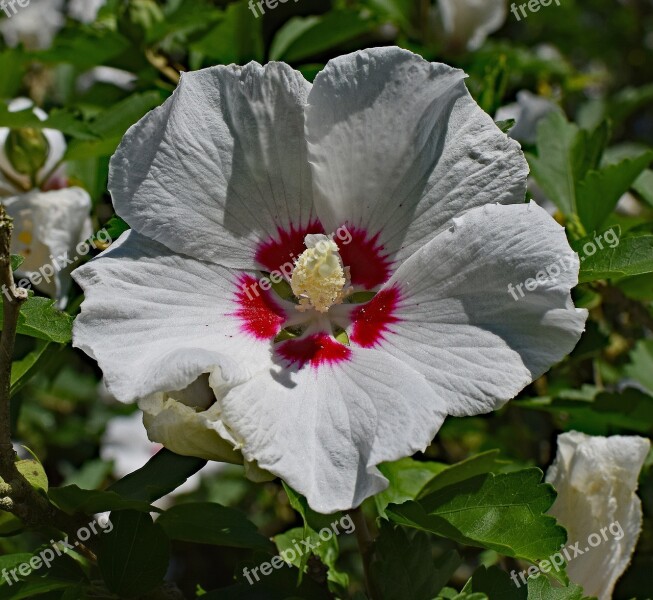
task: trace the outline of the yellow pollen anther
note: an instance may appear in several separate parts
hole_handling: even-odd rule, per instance
[[[345,295],[348,282],[348,269],[344,267],[335,242],[325,235],[310,234],[305,237],[306,249],[296,261],[291,280],[291,287],[295,295],[300,301],[298,308],[301,311],[313,308],[319,312],[326,313],[330,306],[341,303]]]

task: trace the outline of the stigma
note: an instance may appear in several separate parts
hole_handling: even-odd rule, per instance
[[[348,268],[343,265],[338,246],[330,237],[320,234],[308,234],[305,239],[306,250],[299,256],[295,263],[290,282],[293,293],[299,300],[298,310],[303,311],[313,309],[321,313],[326,313],[331,306],[342,303],[343,299],[349,292],[349,277]]]

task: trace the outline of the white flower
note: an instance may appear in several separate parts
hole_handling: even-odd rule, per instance
[[[47,49],[51,46],[55,36],[65,24],[65,17],[63,13],[64,0],[30,0],[29,4],[23,8],[13,3],[16,13],[10,16],[2,14],[4,18],[0,20],[0,30],[8,46],[15,47],[22,43],[29,50]]]
[[[70,0],[68,7],[68,13],[70,17],[83,23],[91,23],[96,20],[99,10],[106,4],[106,0]]]
[[[85,190],[76,187],[66,188],[67,180],[64,167],[57,168],[67,150],[65,140],[61,132],[43,128],[42,133],[48,145],[46,162],[36,175],[36,187],[32,188],[30,178],[15,169],[6,151],[6,144],[10,129],[0,127],[0,200],[5,206],[9,215],[15,220],[11,252],[23,256],[24,261],[17,273],[17,279],[28,277],[37,289],[57,300],[62,308],[65,304],[71,281],[70,277],[71,265],[66,263],[78,257],[76,245],[90,237],[92,232],[90,219],[91,199]],[[13,101],[8,108],[12,112],[31,108],[32,102],[21,98]],[[42,120],[46,119],[45,112],[35,107],[33,112]]]
[[[542,119],[552,112],[560,111],[559,107],[549,99],[538,96],[526,90],[523,90],[517,93],[517,102],[502,107],[496,112],[495,120],[500,121],[511,119],[516,120],[515,124],[508,134],[512,138],[524,143],[533,144],[537,141],[537,126],[541,119]]]
[[[507,0],[438,0],[438,9],[445,36],[450,46],[454,48],[473,50],[478,49],[490,34],[500,29],[507,19]]]
[[[463,72],[396,48],[360,51],[331,61],[311,85],[286,64],[216,67],[185,75],[173,97],[131,128],[111,162],[110,186],[116,210],[132,227],[108,251],[73,274],[87,294],[74,331],[74,344],[98,360],[112,394],[125,403],[185,388],[207,373],[216,399],[193,408],[206,430],[214,431],[262,469],[283,478],[322,513],[351,508],[388,486],[376,465],[415,453],[429,445],[446,415],[478,414],[498,408],[572,349],[583,331],[587,311],[575,309],[568,292],[577,282],[578,258],[568,246],[563,229],[535,204],[523,204],[527,166],[517,143],[502,134],[466,91]],[[508,294],[508,283],[523,281],[563,256],[573,267],[518,303]],[[368,303],[349,303],[349,290],[375,295]],[[301,287],[302,303],[288,298],[292,285]],[[334,244],[319,250],[319,235],[328,235]],[[276,291],[260,272],[272,273]],[[297,265],[304,269],[299,281],[292,278]]]
[[[27,50],[43,50],[51,47],[55,37],[64,26],[66,22],[66,12],[64,8],[64,0],[30,0],[24,8],[14,3],[12,8],[7,6],[0,19],[0,31],[7,45],[11,47],[17,47],[21,43]],[[68,4],[68,17],[87,24],[95,21],[100,8],[106,4],[106,0],[71,0]]]
[[[642,504],[636,493],[638,476],[650,447],[649,440],[636,436],[595,437],[573,431],[559,436],[556,459],[547,471],[546,480],[556,488],[558,496],[550,512],[568,531],[568,546],[578,542],[582,555],[573,557],[568,563],[567,570],[570,580],[582,586],[586,596],[595,596],[602,600],[610,600],[616,582],[628,566],[642,528]]]

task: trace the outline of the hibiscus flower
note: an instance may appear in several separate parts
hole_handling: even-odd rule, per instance
[[[216,67],[184,75],[173,97],[129,130],[111,163],[110,186],[116,212],[132,226],[109,250],[73,273],[87,295],[74,330],[74,343],[100,362],[109,391],[124,403],[139,400],[146,414],[155,395],[157,417],[167,425],[149,437],[179,452],[214,458],[225,454],[226,443],[257,467],[281,478],[305,496],[313,509],[326,513],[354,507],[388,485],[376,466],[426,449],[447,415],[473,415],[497,409],[572,349],[582,333],[587,312],[574,308],[569,291],[577,282],[578,258],[568,245],[563,228],[534,203],[524,204],[527,166],[518,144],[503,134],[467,93],[463,72],[393,47],[361,51],[332,60],[311,84],[286,64]],[[517,302],[508,294],[508,284],[523,281],[563,256],[570,267]],[[200,380],[203,393],[175,394]]]
[[[22,256],[24,260],[17,274],[19,278],[25,277],[31,282],[18,282],[24,286],[33,285],[40,291],[56,299],[61,307],[65,306],[71,282],[69,265],[77,254],[76,246],[91,236],[92,230],[90,218],[91,200],[87,192],[80,187],[67,187],[69,183],[62,161],[66,151],[66,143],[62,132],[46,128],[39,131],[31,130],[12,130],[31,139],[40,139],[42,153],[40,166],[31,174],[14,164],[15,160],[10,149],[15,143],[10,128],[0,128],[0,200],[5,206],[9,215],[14,219],[14,233],[12,239],[12,253]],[[40,108],[33,108],[32,100],[20,98],[10,102],[9,110],[13,112],[31,109],[42,122],[48,116]]]
[[[571,552],[567,572],[571,581],[582,586],[585,594],[603,600],[612,598],[614,586],[629,564],[642,528],[642,504],[636,493],[639,474],[650,448],[650,440],[637,436],[591,436],[574,431],[559,435],[556,459],[547,471],[546,480],[556,488],[558,496],[550,512],[568,531],[568,548],[575,546],[579,550]]]

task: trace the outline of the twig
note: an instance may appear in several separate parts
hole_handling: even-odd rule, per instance
[[[371,536],[364,513],[360,507],[348,511],[351,517],[355,527],[355,533],[357,540],[359,549],[362,559],[365,584],[368,593],[368,597],[372,600],[376,600],[375,590],[372,584],[370,573],[370,567],[374,542]]]
[[[4,205],[0,205],[0,285],[2,289],[3,311],[3,327],[0,342],[0,463],[2,467],[0,475],[18,473],[14,466],[15,460],[15,454],[11,440],[10,413],[10,395],[12,362],[18,319],[21,305],[28,298],[27,291],[15,286],[11,262],[11,235],[13,227],[13,220],[7,215]]]

